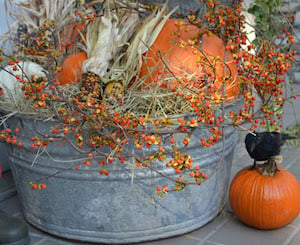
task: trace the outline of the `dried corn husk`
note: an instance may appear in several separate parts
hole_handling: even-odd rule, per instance
[[[92,72],[100,76],[104,83],[108,83],[111,81],[121,81],[125,88],[139,69],[141,65],[141,60],[142,54],[146,52],[156,39],[166,21],[175,10],[165,15],[167,5],[165,4],[154,12],[144,20],[140,20],[138,9],[138,5],[134,6],[129,1],[127,6],[131,6],[133,8],[122,8],[117,11],[110,9],[108,4],[104,10],[104,16],[100,17],[89,26],[87,30],[86,45],[85,50],[88,55],[88,59],[83,66],[83,72]]]
[[[165,23],[170,16],[175,12],[176,8],[172,11],[166,15],[165,14],[166,9],[168,4],[164,4],[161,9],[159,9],[147,18],[144,22],[139,30],[138,30],[126,53],[126,61],[122,68],[123,72],[134,71],[139,71],[142,64],[142,55],[147,52],[152,45],[156,39]],[[129,83],[136,74],[132,72],[127,75],[125,82]],[[123,84],[127,86],[128,84]]]
[[[127,8],[116,11],[114,9],[110,9],[110,5],[106,5],[104,11],[104,15],[98,18],[89,25],[87,29],[86,44],[85,50],[88,56],[87,61],[83,65],[82,69],[83,73],[90,72],[94,73],[101,77],[105,75],[109,68],[110,62],[119,56],[120,51],[124,45],[127,45],[129,40],[133,33],[136,27],[139,22],[139,14],[136,10]]]
[[[12,0],[7,0],[17,7],[11,11],[10,10],[10,15],[14,17],[18,23],[26,23],[27,26],[33,29],[38,29],[42,25],[45,20],[50,20],[55,21],[57,29],[61,28],[66,22],[67,18],[70,18],[76,2],[76,0],[67,0],[63,1],[59,0],[28,0],[24,1]]]

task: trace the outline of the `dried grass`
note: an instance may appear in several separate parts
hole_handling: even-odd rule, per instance
[[[199,90],[192,88],[190,84],[185,84],[176,92],[172,92],[169,86],[165,87],[161,87],[159,83],[154,82],[145,86],[145,81],[149,77],[138,78],[138,72],[142,63],[142,56],[149,48],[153,43],[161,30],[165,22],[173,12],[165,15],[166,5],[163,5],[160,9],[143,20],[143,24],[136,31],[129,44],[127,35],[124,42],[125,49],[119,48],[119,52],[113,56],[109,66],[109,72],[101,77],[105,83],[112,81],[122,81],[125,88],[125,92],[121,106],[117,105],[109,105],[109,111],[129,112],[137,116],[147,115],[151,117],[166,117],[170,115],[186,113],[193,111],[192,105],[182,96],[178,96],[178,91],[194,96],[198,94]],[[54,0],[56,1],[44,0],[41,7],[41,1],[29,0],[25,3],[20,3],[23,13],[28,12],[32,14],[31,20],[26,14],[19,14],[18,21],[23,21],[37,27],[47,18],[52,19],[54,18],[56,23],[60,29],[64,28],[62,24],[69,22],[72,17],[71,8],[74,4],[75,0],[64,1]],[[30,101],[9,103],[0,100],[0,107],[7,111],[16,111],[23,114],[33,115],[37,113],[36,109],[33,108]],[[57,92],[68,101],[69,100],[80,93],[79,86],[64,86],[62,87],[57,87]],[[160,82],[165,82],[170,85],[173,80],[181,81],[185,77],[192,78],[194,74],[189,74],[182,70],[182,77],[176,77],[171,73],[161,78]],[[49,117],[54,114],[53,109],[65,103],[63,102],[54,103],[46,109],[40,109],[38,113]],[[168,56],[163,57],[164,69],[168,69]],[[136,83],[130,84],[134,78]],[[15,4],[15,0],[9,0]],[[129,28],[125,26],[126,31]],[[118,20],[122,21],[122,17]],[[11,14],[16,16],[16,13]]]

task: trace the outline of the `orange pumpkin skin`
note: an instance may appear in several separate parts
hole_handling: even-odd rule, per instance
[[[87,59],[87,54],[84,52],[79,52],[81,53],[76,53],[69,56],[64,60],[61,66],[61,71],[57,73],[55,77],[56,81],[58,81],[60,85],[68,84],[79,83],[82,73],[81,69],[82,69],[83,62]]]
[[[278,167],[279,171],[273,176],[263,176],[254,170],[248,170],[252,166],[248,166],[237,173],[231,183],[229,191],[229,200],[233,211],[238,218],[247,225],[261,229],[272,229],[279,228],[291,222],[298,216],[300,209],[300,185],[296,177],[283,167]]]
[[[139,77],[143,79],[145,86],[164,76],[174,77],[174,75],[180,78],[184,78],[191,86],[200,88],[204,86],[204,78],[205,80],[204,70],[215,74],[207,83],[211,83],[210,92],[213,93],[217,91],[223,94],[223,82],[224,76],[230,79],[226,83],[225,97],[229,100],[239,97],[239,86],[237,70],[230,51],[226,51],[226,69],[224,73],[225,44],[220,38],[213,34],[203,34],[201,38],[201,43],[192,47],[188,45],[183,48],[181,44],[197,37],[200,29],[182,20],[174,19],[168,19],[152,46],[144,57],[140,72]],[[204,57],[208,58],[203,62],[199,62],[199,57]],[[165,63],[169,65],[169,69],[165,68]],[[221,58],[219,60],[215,59],[217,57]],[[172,81],[176,81],[175,77]],[[202,52],[205,56],[201,55]]]

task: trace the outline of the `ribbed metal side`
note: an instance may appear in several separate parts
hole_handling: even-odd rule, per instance
[[[9,147],[9,157],[11,161],[11,167],[25,216],[28,222],[45,231],[66,238],[109,244],[118,243],[126,244],[169,237],[186,233],[201,227],[213,219],[223,207],[229,182],[233,153],[237,140],[237,135],[232,127],[224,129],[224,139],[208,149],[204,149],[200,144],[199,138],[207,135],[206,130],[196,130],[192,137],[192,142],[185,152],[192,156],[195,164],[199,165],[210,177],[200,186],[189,186],[177,193],[171,192],[163,198],[156,197],[156,186],[166,184],[166,179],[147,170],[137,170],[121,164],[112,164],[109,176],[99,175],[99,168],[96,163],[90,167],[83,167],[78,170],[65,171],[49,179],[46,190],[32,190],[28,182],[52,175],[58,171],[75,165],[82,161],[75,160],[83,157],[66,144],[61,146],[53,144],[38,152],[30,148],[30,144],[24,143],[24,147],[13,146]],[[34,122],[29,118],[10,118],[10,126],[24,128],[19,132],[25,132],[26,136],[32,136],[35,131],[32,126]],[[51,122],[35,122],[35,127],[42,131],[49,127]],[[174,169],[162,169],[163,173],[172,176]],[[179,142],[180,134],[175,137]]]

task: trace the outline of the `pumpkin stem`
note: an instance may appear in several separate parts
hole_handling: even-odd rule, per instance
[[[257,170],[261,175],[266,176],[271,176],[275,175],[277,171],[280,171],[276,165],[281,163],[283,159],[282,156],[278,155],[270,157],[264,164],[263,164],[257,168]]]

